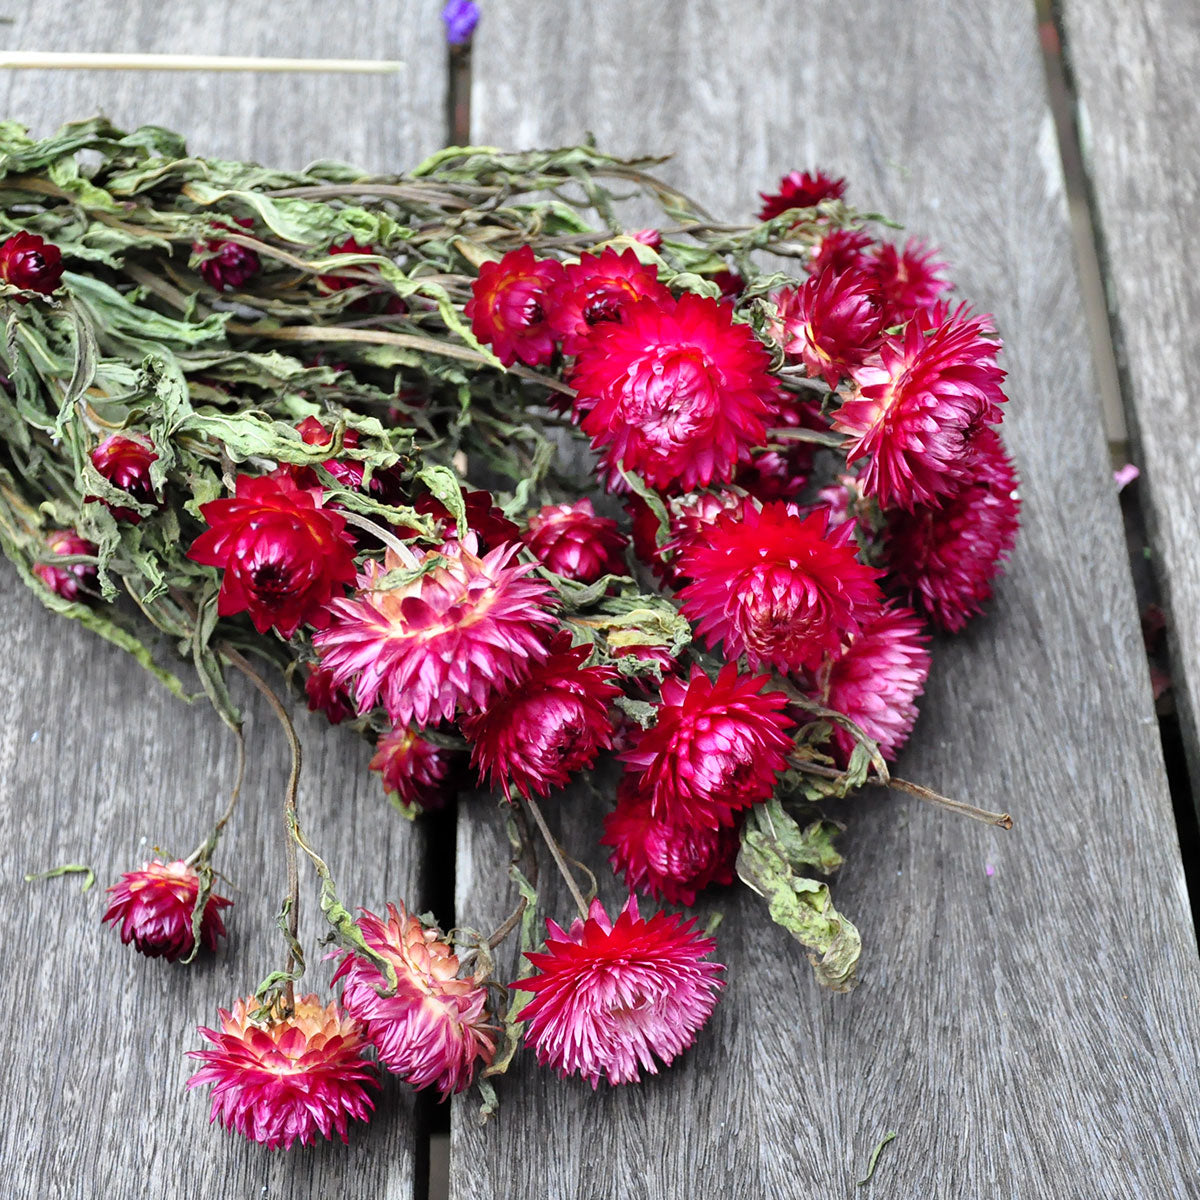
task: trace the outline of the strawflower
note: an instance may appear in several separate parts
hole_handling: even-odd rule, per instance
[[[141,504],[159,505],[150,476],[150,467],[159,457],[148,439],[122,434],[113,434],[103,439],[92,451],[90,457],[93,465],[101,476]],[[138,525],[142,518],[136,510],[103,501],[116,519]]]
[[[587,644],[572,648],[570,634],[564,631],[555,637],[547,657],[509,692],[499,694],[481,714],[462,719],[462,731],[473,746],[472,762],[482,778],[490,776],[491,787],[501,787],[507,800],[514,786],[523,796],[541,795],[565,786],[576,771],[592,766],[599,752],[611,746],[612,726],[607,707],[620,693],[614,668],[598,665],[584,666],[591,650]]]
[[[81,563],[57,565],[52,562],[39,562],[32,565],[31,572],[54,593],[66,600],[75,601],[80,598],[81,589],[92,584],[97,576],[97,567],[91,563]],[[70,530],[54,530],[47,533],[45,539],[45,549],[52,555],[73,556],[82,555],[95,556],[98,552],[97,546]]]
[[[435,744],[410,727],[398,726],[380,737],[368,769],[379,773],[385,793],[408,815],[443,808],[450,798],[452,778],[455,772],[454,751]]]
[[[290,1149],[294,1143],[312,1145],[318,1133],[329,1140],[335,1133],[347,1143],[349,1119],[367,1120],[375,1104],[367,1089],[379,1086],[373,1066],[363,1055],[367,1047],[360,1024],[339,1012],[335,1003],[323,1007],[315,993],[296,999],[293,1012],[260,1022],[250,1019],[258,1006],[253,996],[235,1001],[232,1012],[219,1008],[220,1029],[199,1028],[213,1048],[187,1052],[205,1065],[187,1081],[189,1089],[212,1084],[210,1120],[270,1149]]]
[[[825,200],[844,198],[847,185],[845,178],[835,178],[818,169],[813,172],[791,171],[780,180],[778,191],[774,193],[759,193],[763,203],[758,218],[763,221],[769,220],[791,209],[812,207]]]
[[[348,1012],[362,1022],[383,1066],[418,1089],[436,1087],[443,1100],[469,1086],[477,1070],[489,1064],[494,1056],[497,1030],[489,1024],[485,989],[469,979],[458,979],[459,960],[437,929],[428,927],[401,906],[388,905],[386,920],[364,910],[358,924],[368,946],[394,966],[398,985],[393,995],[381,995],[388,981],[377,965],[348,951],[342,958],[332,982],[343,981],[342,1002]]]
[[[108,890],[111,899],[102,920],[118,928],[123,944],[131,944],[146,957],[162,957],[171,963],[190,954],[194,947],[193,914],[199,892],[199,878],[195,869],[179,860],[167,863],[156,859],[145,864],[142,869],[126,873]],[[201,947],[212,952],[226,932],[221,913],[233,901],[211,892],[203,909],[200,928]]]
[[[786,712],[787,698],[783,693],[766,688],[770,677],[739,675],[736,665],[729,661],[713,682],[695,665],[686,682],[674,677],[663,680],[655,724],[641,734],[633,748],[620,755],[648,798],[652,815],[672,824],[710,829],[734,825],[736,812],[770,796],[792,746],[788,731],[794,723]]]
[[[353,683],[353,694],[360,714],[375,706],[381,697],[393,725],[424,725],[481,709],[499,689],[527,678],[532,665],[545,657],[549,630],[554,624],[551,589],[545,582],[529,577],[533,565],[511,563],[517,548],[512,544],[478,556],[474,534],[420,554],[409,547],[389,548],[383,564],[368,559],[353,597],[334,600],[329,607],[330,626],[313,637],[323,665],[339,687]]]
[[[206,282],[217,291],[232,290],[243,286],[261,270],[261,261],[258,254],[252,249],[231,241],[215,238],[193,243],[193,253],[207,255],[197,263],[197,269]],[[250,218],[235,218],[231,220],[242,228],[252,229],[254,224]],[[234,225],[218,223],[216,228],[232,232],[238,232]]]
[[[576,919],[568,932],[548,919],[545,952],[525,954],[534,973],[514,983],[512,988],[533,993],[519,1013],[526,1024],[525,1042],[534,1048],[540,1065],[553,1067],[563,1078],[576,1073],[596,1087],[602,1074],[613,1085],[640,1081],[642,1070],[654,1075],[690,1045],[715,1008],[723,966],[707,959],[716,943],[694,930],[694,923],[674,914],[656,913],[648,919],[640,917],[636,899],[631,896],[614,923],[598,900],[593,901],[586,920]]]
[[[506,254],[497,262],[486,262],[481,265],[478,277],[472,284],[472,298],[464,307],[464,314],[471,322],[475,336],[491,347],[502,363],[508,366],[519,360],[529,366],[538,366],[550,361],[555,349],[554,334],[547,317],[553,293],[564,277],[563,265],[554,259],[537,260],[528,245]]]
[[[274,627],[286,639],[304,622],[325,622],[325,604],[347,584],[354,581],[354,543],[341,516],[324,506],[322,489],[301,487],[284,468],[262,477],[238,475],[235,496],[201,505],[201,513],[211,527],[196,538],[187,556],[194,561],[224,569],[218,600],[218,613],[223,616],[245,611],[260,634]]]
[[[626,541],[614,519],[596,516],[591,500],[585,497],[574,503],[547,505],[529,518],[525,542],[537,558],[551,571],[565,578],[584,584],[592,583],[605,574],[625,574],[623,555]]]
[[[0,283],[28,291],[50,294],[61,285],[63,269],[61,252],[57,246],[47,242],[39,236],[25,232],[18,232],[0,243]]]
[[[731,306],[688,292],[672,305],[644,299],[627,308],[621,322],[599,325],[578,361],[571,381],[577,389],[576,412],[595,449],[604,453],[606,463],[639,473],[653,488],[676,486],[688,489],[730,479],[739,461],[747,459],[751,448],[764,442],[768,422],[780,403],[778,389],[767,371],[769,360],[765,349],[747,326],[733,323]]]

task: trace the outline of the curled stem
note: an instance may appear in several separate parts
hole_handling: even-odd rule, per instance
[[[532,797],[527,797],[526,802],[559,871],[562,876],[575,903],[582,919],[586,920],[588,915],[586,902],[567,864],[564,853],[548,827],[537,803]]]
[[[239,799],[245,773],[246,761],[246,751],[245,740],[240,726],[231,727],[237,743],[237,764],[234,784],[226,807],[214,825],[209,835],[185,860],[185,865],[194,866],[196,862],[211,855],[215,849],[225,826],[231,818]]]

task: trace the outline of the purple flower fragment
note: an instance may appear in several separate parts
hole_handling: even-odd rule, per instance
[[[480,14],[477,5],[471,0],[448,0],[442,11],[442,19],[446,27],[447,40],[452,45],[463,45],[469,41],[478,23]]]

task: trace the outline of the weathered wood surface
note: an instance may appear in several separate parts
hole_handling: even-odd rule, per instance
[[[1063,0],[1060,6],[1064,53],[1075,87],[1084,160],[1090,179],[1106,287],[1136,457],[1145,474],[1137,486],[1149,529],[1155,573],[1168,613],[1172,669],[1192,778],[1200,778],[1200,739],[1197,732],[1200,680],[1200,556],[1196,552],[1200,513],[1200,475],[1196,468],[1200,421],[1195,382],[1200,375],[1200,340],[1195,329],[1200,306],[1200,247],[1194,234],[1200,219],[1200,119],[1193,76],[1200,53],[1200,7],[1164,0]]]
[[[324,157],[381,170],[401,170],[444,143],[446,56],[438,5],[430,0],[341,0],[336,5],[313,0],[207,0],[202,4],[164,3],[159,0],[8,0],[0,14],[15,18],[13,25],[0,25],[0,49],[215,54],[282,57],[389,59],[406,63],[403,73],[377,75],[35,70],[0,72],[0,109],[6,118],[29,123],[41,137],[65,121],[103,112],[119,125],[155,124],[190,133],[189,149],[205,157],[252,158],[281,167],[298,167]]]
[[[283,942],[272,924],[285,888],[281,805],[287,773],[287,747],[267,705],[245,687],[250,763],[241,804],[218,857],[233,877],[230,939],[220,952],[185,969],[144,960],[101,925],[105,885],[161,848],[186,855],[225,804],[235,765],[234,741],[203,700],[190,709],[160,689],[120,652],[41,608],[6,564],[0,564],[0,604],[8,646],[0,662],[0,934],[7,949],[0,999],[14,1026],[0,1053],[0,1192],[10,1197],[303,1197],[378,1196],[402,1200],[424,1192],[426,1114],[400,1086],[388,1084],[371,1128],[352,1133],[352,1151],[330,1143],[288,1155],[269,1152],[209,1126],[206,1091],[185,1096],[184,1083],[195,1066],[183,1053],[202,1044],[195,1031],[282,963]],[[0,46],[25,49],[181,51],[398,57],[412,64],[408,75],[365,79],[48,72],[0,73],[0,113],[44,131],[102,109],[118,122],[165,124],[186,133],[194,150],[292,165],[335,155],[380,170],[413,161],[443,144],[445,53],[435,0],[402,6],[383,0],[332,5],[313,3],[171,5],[111,2],[7,5],[17,24],[0,27]],[[363,744],[305,713],[298,726],[307,752],[300,811],[307,833],[328,859],[345,901],[378,909],[389,899],[420,898],[425,888],[425,837],[386,806]],[[99,885],[81,897],[78,876],[26,885],[23,874],[68,862],[93,865]],[[301,935],[314,948],[321,929],[312,874],[301,863],[306,906]],[[324,992],[333,967],[313,951],[307,985]]]
[[[862,986],[847,998],[821,992],[796,946],[771,927],[754,897],[714,897],[727,916],[718,936],[730,983],[714,1021],[678,1066],[636,1090],[559,1083],[524,1058],[503,1087],[500,1116],[481,1130],[467,1100],[453,1114],[452,1197],[839,1196],[854,1194],[873,1146],[894,1129],[867,1196],[1090,1197],[1199,1196],[1196,1122],[1200,973],[1075,279],[1059,161],[1035,35],[1034,5],[983,0],[790,4],[521,3],[491,0],[475,40],[474,139],[520,146],[568,143],[589,130],[616,152],[676,152],[667,173],[719,215],[749,215],[762,188],[792,167],[819,164],[849,175],[854,202],[893,214],[944,246],[964,294],[994,313],[1006,338],[1012,402],[1005,429],[1022,475],[1025,523],[1018,550],[988,617],[936,648],[935,674],[903,772],[950,794],[1014,812],[1017,827],[1008,834],[957,821],[903,799],[875,796],[848,804],[847,864],[836,895],[867,937]],[[458,919],[478,927],[502,915],[503,843],[496,814],[484,802],[459,822]],[[581,797],[562,804],[568,849],[593,848],[600,815]],[[1196,255],[1182,231],[1159,254]],[[570,916],[562,894],[553,915]]]

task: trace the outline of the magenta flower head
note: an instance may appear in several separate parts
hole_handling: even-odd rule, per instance
[[[61,250],[33,233],[19,232],[0,243],[0,283],[28,291],[50,294],[60,286],[63,272]]]
[[[261,268],[261,261],[256,251],[237,243],[217,238],[193,243],[193,253],[209,255],[197,264],[197,269],[206,282],[217,291],[236,289],[248,282]],[[234,218],[236,226],[218,222],[216,228],[235,233],[241,232],[237,227],[253,230],[253,222],[250,218]]]
[[[187,1052],[205,1065],[188,1082],[189,1089],[212,1084],[211,1120],[271,1149],[290,1149],[295,1142],[311,1146],[318,1132],[327,1139],[336,1134],[347,1143],[349,1119],[367,1120],[375,1104],[367,1089],[378,1085],[374,1069],[363,1053],[368,1049],[359,1022],[340,1014],[335,1003],[323,1007],[315,993],[297,999],[291,1013],[257,1023],[249,1015],[258,1007],[253,996],[235,1001],[233,1012],[219,1009],[220,1030],[200,1029],[213,1048]]]
[[[586,920],[576,919],[568,932],[549,920],[545,952],[525,954],[534,972],[511,986],[533,993],[518,1015],[527,1023],[525,1042],[534,1048],[540,1065],[549,1065],[564,1078],[576,1073],[596,1087],[602,1074],[613,1085],[640,1081],[640,1069],[654,1075],[690,1045],[715,1008],[723,965],[707,960],[716,943],[695,930],[693,921],[659,911],[647,920],[640,916],[636,899],[632,895],[614,923],[598,900],[593,900]]]
[[[113,434],[103,439],[92,451],[90,456],[93,465],[102,477],[141,504],[158,505],[150,475],[150,465],[159,458],[148,438],[118,434]],[[135,510],[124,506],[114,505],[105,499],[104,503],[116,519],[138,525],[143,517]]]
[[[189,954],[194,946],[192,916],[199,890],[199,878],[195,870],[181,861],[166,863],[154,859],[140,870],[126,873],[108,890],[112,898],[102,920],[118,928],[123,943],[131,944],[146,957],[162,957],[171,963]],[[206,902],[200,928],[201,946],[213,951],[226,932],[220,910],[231,906],[232,901],[213,893]]]
[[[547,505],[529,518],[526,543],[538,559],[553,572],[567,579],[586,584],[593,583],[605,574],[625,574],[623,555],[626,542],[615,520],[597,515],[589,498],[585,497],[576,502]]]
[[[80,599],[81,588],[85,588],[95,581],[97,574],[95,564],[79,563],[59,566],[52,563],[39,563],[32,565],[32,573],[53,592],[66,600],[75,601]],[[70,530],[54,530],[46,535],[46,548],[49,553],[56,556],[97,555],[97,546]]]
[[[348,1012],[363,1023],[383,1065],[418,1089],[436,1086],[443,1100],[469,1086],[478,1067],[489,1065],[494,1054],[496,1031],[488,1022],[485,989],[471,979],[458,979],[459,960],[438,930],[389,903],[386,920],[364,910],[358,924],[369,947],[393,964],[398,983],[394,995],[380,995],[388,982],[376,964],[347,951],[331,981],[344,980],[342,1002]]]
[[[446,36],[450,45],[457,46],[467,43],[471,38],[477,26],[480,15],[477,5],[471,0],[448,0],[442,11],[441,16],[446,28]]]

